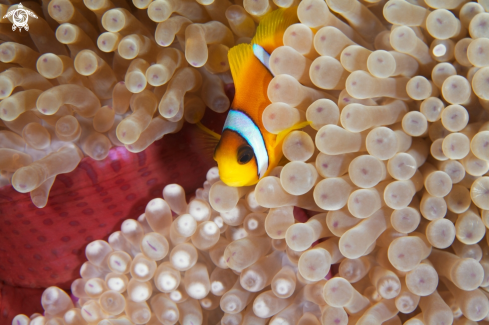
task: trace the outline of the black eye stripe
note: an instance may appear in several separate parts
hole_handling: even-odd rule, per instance
[[[237,162],[240,164],[245,164],[252,160],[254,156],[254,153],[252,148],[248,145],[244,145],[239,148],[238,149],[237,158]]]

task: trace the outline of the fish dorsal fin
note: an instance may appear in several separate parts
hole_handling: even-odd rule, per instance
[[[231,73],[235,84],[241,80],[240,75],[245,71],[245,67],[249,65],[254,56],[252,44],[244,43],[235,46],[230,49],[228,53],[228,57]]]
[[[278,9],[271,12],[264,17],[260,22],[257,28],[256,33],[252,40],[252,43],[260,45],[264,50],[270,54],[278,47],[283,45],[283,35],[286,29],[291,25],[299,22],[297,16],[297,6],[285,9]]]
[[[281,146],[284,139],[289,133],[295,130],[301,129],[311,124],[311,122],[307,121],[303,122],[301,122],[294,125],[284,130],[283,130],[277,134],[276,140],[275,142],[276,146]]]

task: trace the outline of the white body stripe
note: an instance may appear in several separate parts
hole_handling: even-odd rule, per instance
[[[228,129],[236,132],[245,139],[252,148],[258,165],[258,175],[260,179],[263,176],[267,170],[269,165],[269,159],[263,136],[257,125],[253,121],[252,119],[243,112],[231,109],[228,114],[227,118],[224,125],[223,131]]]
[[[273,73],[272,73],[269,65],[270,55],[269,53],[265,51],[262,47],[257,44],[253,44],[253,52],[255,57],[266,67],[269,72],[273,75]]]

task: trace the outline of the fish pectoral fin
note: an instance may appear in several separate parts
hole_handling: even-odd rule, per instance
[[[294,125],[278,133],[276,139],[276,146],[281,145],[285,137],[291,132],[295,130],[301,129],[310,125],[312,123],[308,121],[304,121],[306,122],[301,122]]]
[[[198,146],[201,153],[205,156],[209,156],[214,158],[215,150],[219,142],[221,136],[215,132],[206,127],[202,123],[198,122],[196,125],[199,131],[198,136],[193,139],[194,143]]]

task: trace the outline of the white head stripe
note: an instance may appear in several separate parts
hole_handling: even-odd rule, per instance
[[[228,129],[236,132],[245,139],[252,148],[257,162],[259,179],[264,175],[268,168],[269,162],[268,154],[262,134],[257,125],[253,122],[254,121],[243,112],[230,109],[224,125],[223,131]]]
[[[273,74],[270,69],[269,62],[270,58],[270,54],[264,50],[261,46],[257,44],[253,44],[253,52],[256,58],[266,67],[269,72],[273,75]]]

